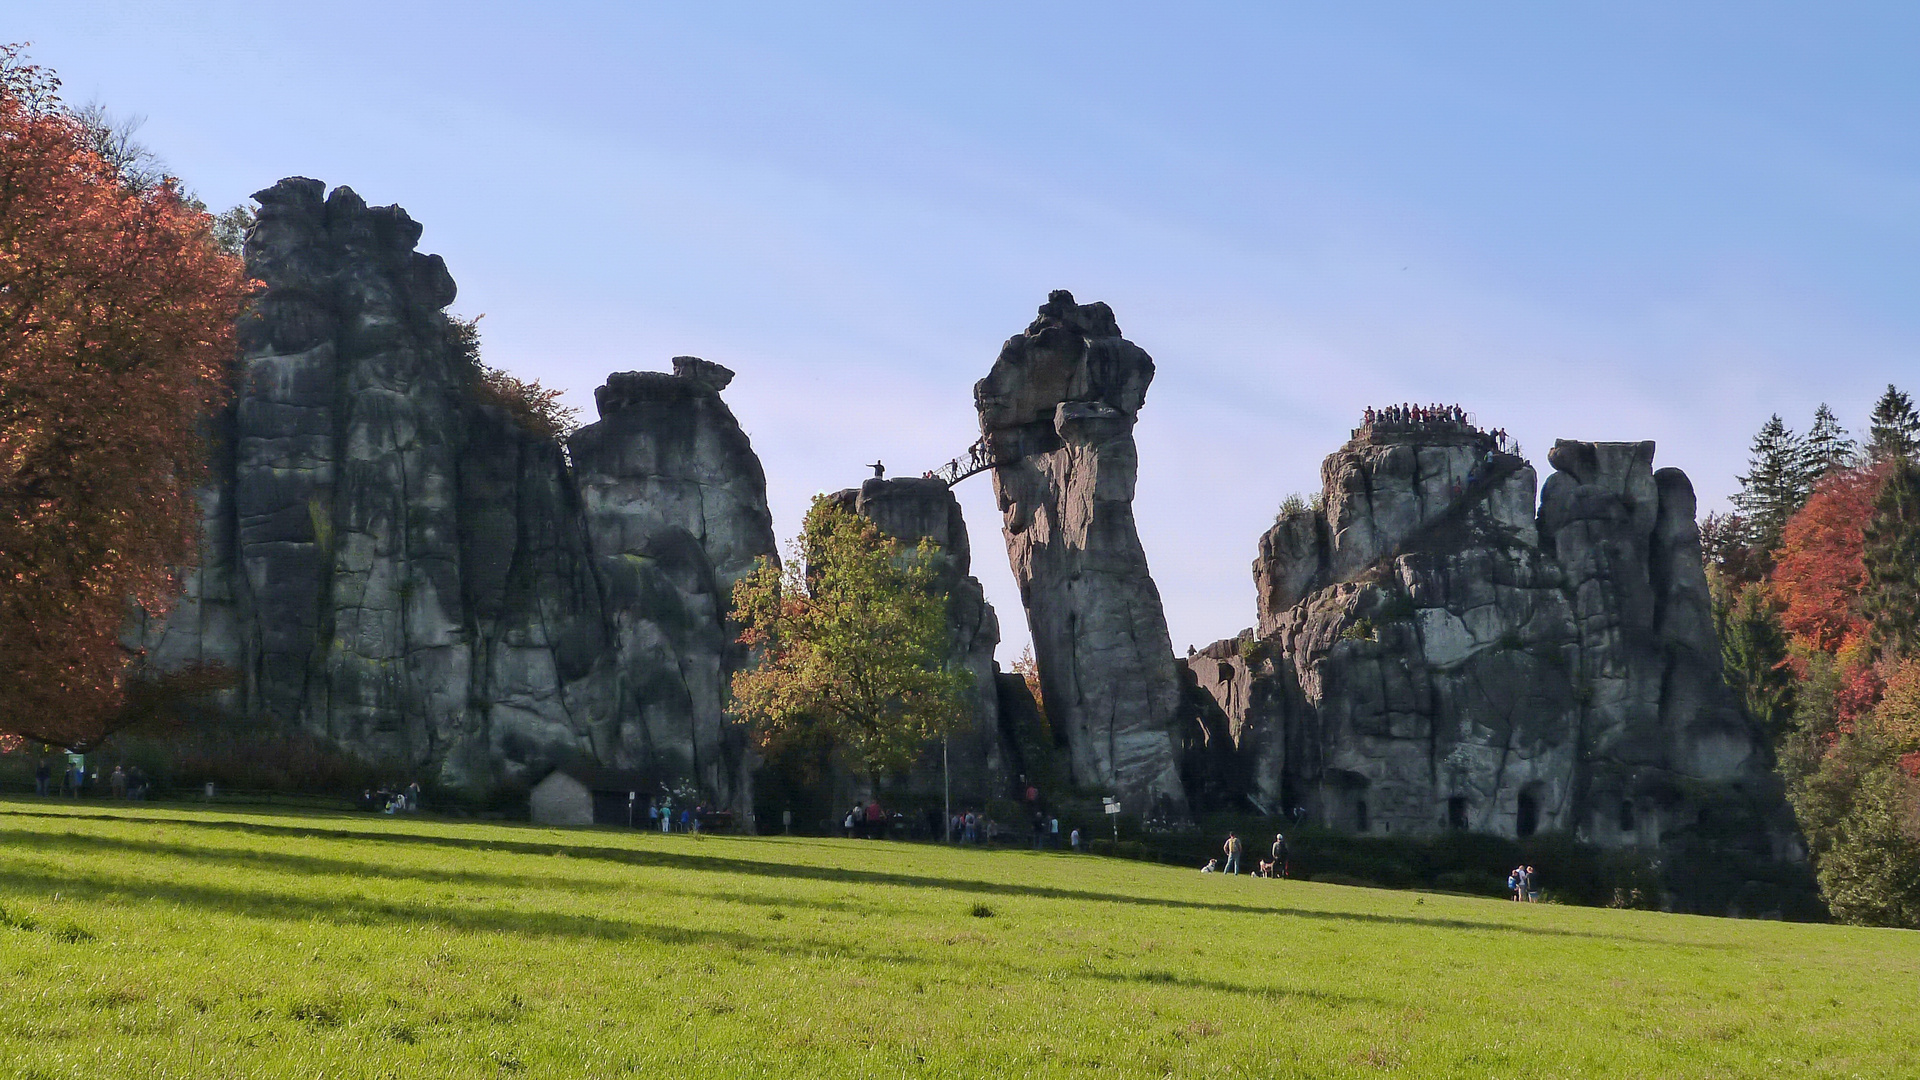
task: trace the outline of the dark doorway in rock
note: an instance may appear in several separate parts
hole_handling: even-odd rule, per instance
[[[1539,829],[1540,805],[1539,794],[1535,787],[1530,785],[1519,793],[1516,821],[1516,834],[1523,838],[1533,836]]]
[[[1622,799],[1619,804],[1618,813],[1619,829],[1625,832],[1635,831],[1636,825],[1634,807],[1630,800]]]
[[[1449,798],[1447,816],[1448,825],[1451,829],[1464,831],[1469,827],[1468,816],[1468,799],[1464,796],[1454,796]]]
[[[1366,832],[1370,830],[1370,824],[1368,806],[1364,798],[1356,799],[1355,806],[1357,829],[1361,832]]]

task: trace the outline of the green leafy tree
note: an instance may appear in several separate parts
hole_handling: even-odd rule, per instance
[[[226,253],[237,257],[242,255],[245,239],[255,222],[256,217],[252,209],[244,204],[238,204],[213,217],[212,224],[212,235],[217,246]]]
[[[1747,585],[1727,604],[1716,604],[1715,614],[1721,641],[1725,679],[1740,697],[1750,715],[1775,739],[1789,726],[1794,709],[1795,679],[1788,665],[1788,643],[1777,608],[1761,585]]]
[[[1870,731],[1844,736],[1822,760],[1816,772],[1790,789],[1799,821],[1814,853],[1821,891],[1835,917],[1847,923],[1920,928],[1920,786],[1901,769],[1887,746]]]
[[[1779,414],[1773,414],[1757,433],[1751,446],[1749,471],[1738,478],[1742,488],[1731,500],[1745,517],[1755,546],[1769,552],[1778,546],[1785,523],[1804,502],[1810,492],[1813,480],[1804,441],[1786,426]]]
[[[1829,473],[1850,468],[1858,464],[1859,448],[1827,404],[1822,402],[1815,411],[1813,422],[1804,441],[1805,467],[1811,480],[1815,481]]]
[[[1916,414],[1912,401],[1908,395],[1890,383],[1875,405],[1870,420],[1868,454],[1871,460],[1877,462],[1902,457],[1912,457],[1920,447],[1920,414]]]
[[[948,669],[947,597],[941,582],[937,547],[925,539],[913,549],[882,533],[874,523],[821,497],[814,500],[783,570],[765,557],[734,588],[734,616],[743,629],[739,640],[754,650],[755,664],[733,676],[734,707],[766,751],[831,742],[873,777],[903,770],[933,741],[955,729],[965,713],[966,672]]]
[[[1863,557],[1866,578],[1859,608],[1869,621],[1875,645],[1898,656],[1920,655],[1920,462],[1908,457],[1895,460],[1874,501],[1872,514],[1865,527]]]

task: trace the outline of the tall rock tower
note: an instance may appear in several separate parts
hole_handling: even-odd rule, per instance
[[[1175,730],[1181,690],[1159,593],[1149,573],[1131,509],[1138,471],[1133,425],[1155,371],[1150,355],[1123,337],[1106,304],[1078,305],[1067,291],[1054,291],[1026,331],[1007,340],[989,375],[975,385],[975,402],[994,470],[994,483],[1012,568],[1028,617],[1049,720],[1068,743],[1074,779],[1081,786],[1112,789],[1131,813],[1183,814],[1187,805],[1177,769]]]
[[[150,662],[163,670],[201,662],[231,669],[238,683],[219,704],[267,730],[302,729],[404,773],[475,791],[533,783],[556,765],[591,764],[633,770],[647,787],[699,788],[701,798],[743,814],[752,809],[746,736],[724,713],[730,674],[744,658],[727,625],[729,588],[761,556],[775,553],[761,464],[720,394],[733,373],[697,358],[676,358],[673,372],[614,373],[595,395],[601,419],[572,436],[571,453],[478,392],[480,373],[446,312],[456,287],[441,258],[414,250],[423,230],[398,206],[370,207],[350,189],[292,177],[254,195],[262,208],[244,249],[249,274],[266,285],[239,323],[232,406],[216,419],[212,475],[202,492],[202,560],[169,616],[138,628]]]
[[[999,642],[999,623],[979,581],[971,575],[970,546],[960,505],[944,481],[929,478],[872,479],[831,496],[839,506],[872,520],[882,532],[911,546],[926,538],[935,544],[941,586],[948,598],[949,665],[968,672],[973,683],[966,696],[968,720],[947,742],[947,767],[942,771],[936,747],[912,778],[926,791],[939,792],[942,772],[950,774],[952,794],[961,806],[977,806],[1011,791],[1016,766],[1002,738],[995,649]]]

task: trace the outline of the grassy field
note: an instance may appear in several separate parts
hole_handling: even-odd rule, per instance
[[[216,811],[16,799],[0,801],[0,1069],[6,1077],[733,1077],[1056,1076],[1443,1077],[1920,1077],[1920,933],[1600,910],[1239,878],[1085,856],[839,840],[672,836],[355,816]]]

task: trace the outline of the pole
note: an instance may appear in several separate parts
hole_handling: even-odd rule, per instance
[[[947,844],[952,842],[951,786],[949,752],[949,736],[943,733],[943,778],[945,811],[944,816],[945,825],[944,830]]]

